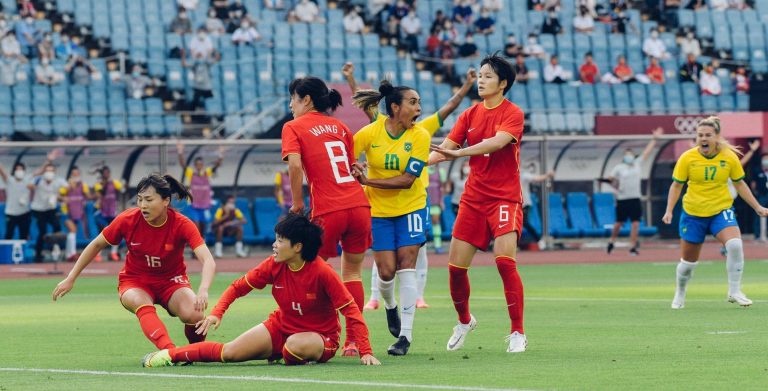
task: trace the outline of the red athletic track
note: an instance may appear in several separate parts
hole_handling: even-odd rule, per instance
[[[619,247],[610,255],[606,254],[604,247],[575,248],[545,251],[522,251],[518,253],[518,261],[524,265],[596,263],[651,262],[677,262],[680,256],[677,241],[656,241],[652,242],[643,242],[639,256],[630,256],[627,247]],[[37,264],[27,263],[18,265],[0,264],[0,279],[20,279],[34,277],[62,278],[61,274],[57,275],[48,274],[55,268],[52,263]],[[227,258],[217,260],[217,272],[243,273],[271,254],[265,248],[250,252],[251,256],[245,259]],[[83,276],[94,275],[98,276],[109,275],[116,276],[124,263],[105,262],[93,263],[84,271]],[[768,244],[745,240],[745,254],[747,259],[765,259],[768,252]],[[718,260],[723,258],[719,251],[720,247],[718,243],[711,241],[705,244],[701,256],[701,260]],[[494,265],[493,253],[478,252],[473,261],[473,266]],[[429,254],[429,267],[446,267],[448,260],[447,254]],[[187,258],[188,273],[200,273],[201,263]],[[71,270],[73,263],[61,263],[57,268],[65,274]],[[373,258],[369,254],[365,259],[366,267],[370,267]],[[339,268],[339,258],[331,259],[331,264]]]

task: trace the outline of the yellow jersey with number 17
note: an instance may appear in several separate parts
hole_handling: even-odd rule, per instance
[[[683,198],[683,209],[690,215],[700,217],[707,217],[715,215],[732,206],[733,200],[730,194],[727,183],[729,178],[735,182],[744,179],[745,173],[737,154],[729,148],[722,150],[712,157],[706,157],[698,151],[697,146],[683,153],[678,160],[673,171],[673,180],[680,183],[688,183],[688,188]]]
[[[355,158],[359,158],[361,153],[365,152],[368,165],[368,177],[372,179],[383,179],[395,177],[407,172],[417,177],[409,189],[382,189],[366,186],[365,191],[371,205],[371,217],[398,217],[426,207],[426,194],[423,182],[418,179],[425,167],[428,159],[430,140],[429,132],[418,123],[397,137],[390,136],[385,127],[385,116],[380,116],[374,122],[364,127],[354,135]]]

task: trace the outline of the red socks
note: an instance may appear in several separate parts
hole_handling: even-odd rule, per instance
[[[205,341],[207,335],[200,335],[195,332],[196,328],[195,324],[189,325],[191,324],[185,324],[184,330],[186,338],[190,344],[192,344]]]
[[[287,349],[288,348],[284,345],[282,350],[282,354],[284,361],[285,365],[303,365],[307,363],[307,361],[295,355]]]
[[[496,261],[497,267],[503,283],[504,291],[509,315],[511,322],[511,332],[518,332],[524,335],[523,322],[524,298],[523,284],[517,269],[515,260],[506,256],[497,256]]]
[[[353,298],[355,303],[358,307],[361,312],[363,311],[363,307],[365,304],[364,293],[364,289],[362,281],[358,280],[351,281],[347,281],[343,283]]]
[[[449,284],[451,296],[456,310],[458,314],[459,322],[465,324],[469,324],[471,319],[470,314],[469,307],[470,285],[468,275],[468,268],[464,268],[453,265],[449,263],[448,267],[449,271]]]
[[[143,332],[148,339],[159,349],[167,349],[175,346],[168,335],[167,329],[157,315],[155,306],[150,305],[146,305],[137,309],[135,313],[138,319]]]
[[[222,355],[224,344],[216,342],[201,342],[177,348],[173,348],[169,349],[169,354],[173,362],[223,362]]]

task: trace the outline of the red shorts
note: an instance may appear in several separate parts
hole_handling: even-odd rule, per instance
[[[520,203],[502,200],[495,200],[485,203],[467,203],[462,199],[453,229],[453,237],[471,244],[481,250],[487,250],[490,240],[511,232],[516,232],[518,241],[522,230],[523,207]]]
[[[127,290],[135,288],[140,289],[150,295],[154,304],[159,304],[168,310],[168,303],[175,291],[182,288],[191,288],[187,275],[182,275],[173,277],[161,276],[151,276],[129,275],[121,273],[119,276],[118,290],[120,298]]]
[[[268,360],[277,360],[283,357],[287,365],[290,362],[291,358],[284,358],[282,354],[283,347],[286,341],[291,334],[286,334],[281,331],[280,320],[274,311],[263,323],[269,332],[272,340],[272,355]],[[324,351],[320,358],[316,361],[319,363],[323,363],[328,361],[334,357],[339,347],[338,340],[338,336],[328,336],[317,333],[323,338],[324,344]]]
[[[372,244],[371,223],[370,207],[362,206],[327,213],[319,216],[313,217],[313,221],[323,228],[323,244],[319,251],[319,255],[325,259],[333,258],[339,255],[337,249],[337,244],[340,243],[343,251],[354,254],[364,253]]]

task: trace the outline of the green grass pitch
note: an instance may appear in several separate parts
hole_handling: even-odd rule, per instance
[[[417,311],[412,349],[406,357],[387,357],[386,348],[395,340],[388,334],[383,310],[366,313],[375,354],[384,364],[379,367],[361,367],[356,359],[336,357],[329,364],[300,367],[269,365],[260,361],[237,364],[196,364],[192,366],[144,369],[140,365],[141,356],[155,349],[142,334],[135,318],[118,304],[115,276],[81,278],[72,292],[59,303],[51,303],[50,292],[59,279],[0,280],[0,331],[0,390],[129,389],[133,390],[196,389],[290,389],[333,390],[369,388],[376,389],[429,389],[640,390],[767,389],[768,369],[768,261],[747,261],[744,290],[756,303],[749,309],[725,302],[727,287],[724,262],[702,262],[689,286],[686,308],[678,311],[669,309],[674,287],[674,264],[632,264],[520,266],[526,290],[526,330],[529,341],[527,353],[506,354],[504,338],[510,329],[498,274],[492,266],[471,268],[472,297],[471,308],[479,323],[461,352],[446,352],[445,345],[456,319],[447,288],[447,270],[441,267],[430,270],[426,299],[433,308]],[[276,307],[268,292],[256,292],[236,302],[209,340],[227,341],[261,321]],[[185,343],[181,323],[159,310],[176,344]],[[219,274],[210,295],[213,303],[236,274]],[[199,276],[192,276],[195,286]]]

